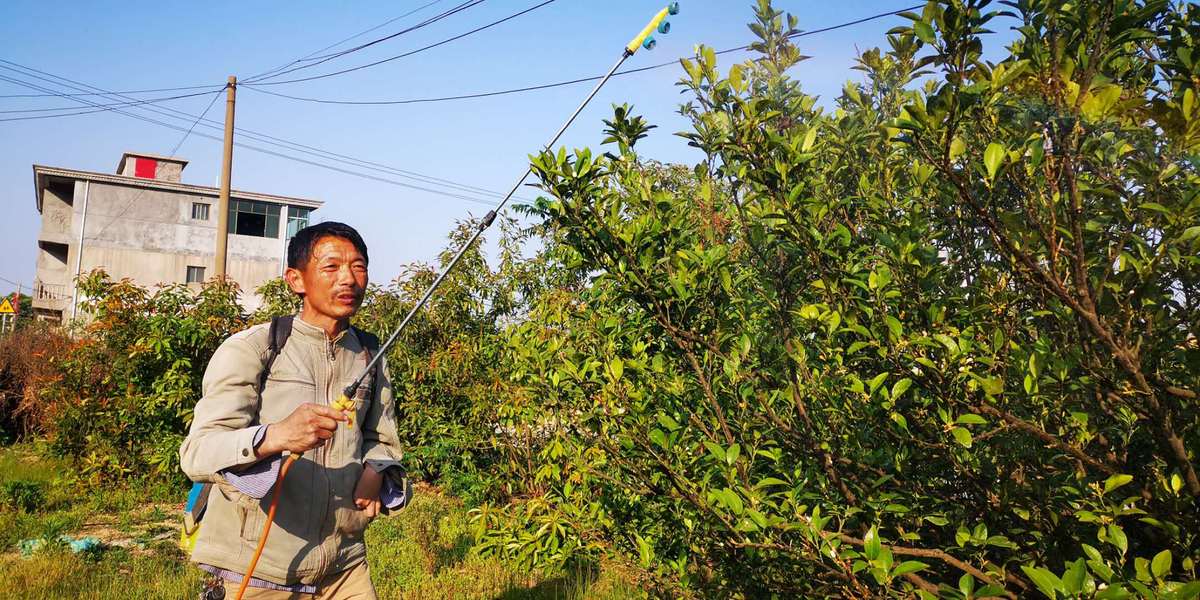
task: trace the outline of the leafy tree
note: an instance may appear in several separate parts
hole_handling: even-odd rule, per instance
[[[753,25],[759,57],[720,72],[710,47],[683,63],[691,130],[680,135],[706,155],[688,174],[644,160],[634,150],[648,126],[621,106],[605,130],[618,152],[597,156],[587,149],[541,153],[532,165],[549,197],[530,209],[544,218],[548,250],[564,268],[591,279],[573,294],[543,294],[510,334],[523,424],[541,435],[529,441],[537,502],[476,511],[481,547],[537,565],[560,563],[606,544],[637,558],[664,581],[710,593],[880,596],[1197,597],[1198,512],[1195,467],[1200,356],[1196,341],[1200,237],[1195,145],[1194,7],[1157,2],[1006,2],[1003,13],[981,0],[932,2],[889,36],[889,50],[864,52],[858,65],[867,82],[847,85],[833,112],[824,111],[786,73],[803,58],[790,41],[798,23],[760,0]],[[981,59],[987,26],[1015,22],[1019,37],[999,64]]]
[[[246,321],[237,300],[238,289],[232,282],[210,281],[197,293],[178,283],[147,291],[128,280],[114,281],[99,269],[80,278],[79,290],[87,299],[79,306],[91,318],[70,346],[47,357],[53,370],[36,388],[36,402],[42,405],[42,427],[54,452],[75,457],[80,474],[98,483],[145,475],[182,479],[178,466],[178,449],[192,417],[192,410],[199,397],[201,380],[209,358],[226,336],[245,327]]]

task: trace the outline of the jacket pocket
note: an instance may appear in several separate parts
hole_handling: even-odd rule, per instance
[[[239,535],[242,540],[248,542],[257,542],[261,533],[264,520],[262,513],[256,503],[252,505],[250,502],[237,501],[235,504],[239,520]]]
[[[360,537],[373,519],[367,516],[365,511],[359,509],[352,504],[349,508],[342,507],[337,510],[337,528],[345,537]]]

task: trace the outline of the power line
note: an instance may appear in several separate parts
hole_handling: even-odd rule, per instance
[[[434,0],[401,15],[388,20],[380,24],[355,34],[351,36],[319,49],[291,62],[250,77],[249,79],[254,79],[263,77],[280,71],[298,63],[312,59],[315,55],[335,47],[366,34],[379,29],[429,7],[444,1],[445,0]]]
[[[374,175],[349,170],[289,155],[247,144],[238,144],[238,147],[249,150],[317,167],[358,177],[402,187],[454,198],[491,207],[493,203],[476,198],[418,186]],[[121,109],[105,109],[133,118],[181,132],[186,131],[183,127],[164,122],[142,115],[126,112]],[[223,141],[221,137],[214,136],[195,131],[193,135],[216,141]],[[48,89],[34,84],[24,83],[25,87],[49,93]]]
[[[117,92],[94,92],[63,94],[46,93],[38,94],[20,94],[0,95],[0,98],[30,98],[87,96],[118,94],[130,95],[134,94],[192,90],[201,89],[211,89],[216,87],[212,84],[205,85],[174,87],[133,90],[129,90]]]
[[[20,286],[24,286],[27,285],[17,281],[10,280],[4,277],[0,277],[0,281],[6,282],[13,285]],[[29,288],[32,292],[33,286],[30,284]]]
[[[427,26],[483,3],[486,0],[466,0],[466,1],[446,11],[413,26],[404,29],[400,31],[345,50],[316,58],[314,62],[285,70],[268,76],[252,77],[248,81],[259,81],[273,78],[304,69],[310,68],[329,61],[403,35]]]
[[[458,191],[492,197],[498,197],[502,195],[497,192],[427,175],[336,153],[261,133],[237,128],[238,132],[245,134],[253,140],[275,147],[373,171],[383,170],[387,174],[415,180],[425,184],[454,188]],[[197,116],[164,106],[165,111],[145,106],[140,108],[171,118],[192,121]],[[0,59],[0,63],[6,63],[20,68],[92,89],[102,89],[90,85],[16,63]],[[449,193],[418,186],[413,186],[385,179],[372,178],[397,185],[461,199],[466,199],[461,194]],[[306,164],[322,165],[237,142],[238,147],[243,147],[291,160],[300,160]],[[109,110],[159,125],[167,126],[159,121],[112,108],[86,112],[100,112]],[[200,119],[201,124],[212,129],[223,130],[223,123],[207,119]],[[22,73],[27,76],[73,89],[84,89],[72,85],[62,84],[44,77]],[[336,171],[358,176],[364,174],[334,168]],[[196,133],[201,136],[220,141],[221,138]],[[275,140],[295,147],[288,147],[267,140]],[[0,69],[17,70],[0,65]],[[77,102],[94,103],[73,98]],[[169,127],[182,131],[176,126]]]
[[[296,96],[272,91],[251,86],[247,88],[253,91],[298,101],[327,104],[352,105],[396,105],[443,102],[505,95],[561,87],[599,80],[603,76],[590,76],[564,81],[486,92],[445,96],[392,100],[365,101],[336,100]],[[799,32],[788,36],[792,39],[814,35],[855,25],[908,11],[919,9],[923,5],[918,5],[902,9],[877,14],[819,29]],[[686,57],[638,68],[617,71],[614,76],[633,74],[679,64],[679,60]],[[750,49],[750,44],[715,52],[716,56]]]
[[[159,103],[167,101],[187,98],[206,95],[212,91],[207,92],[203,92],[139,100],[131,100],[109,104],[97,104],[96,108],[127,107]],[[69,111],[76,110],[78,106],[71,106],[69,107],[39,108],[33,109],[5,110],[0,110],[0,114],[35,113],[61,111]],[[4,76],[0,76],[0,80],[12,82],[14,81]],[[48,115],[52,117],[61,115]]]
[[[255,85],[277,85],[309,81],[336,76],[376,66],[413,55],[471,35],[516,18],[552,3],[557,0],[545,0],[539,4],[469,31],[411,51],[384,59],[350,68],[314,76],[281,81],[249,82]]]
[[[377,167],[391,174],[428,184],[448,186],[466,192],[492,197],[503,196],[498,192],[468,185],[383,164],[336,153],[246,129],[236,128],[235,131],[245,134],[253,140],[292,151],[369,170],[377,170],[370,167]],[[0,59],[0,63],[4,63],[75,85],[61,84],[51,79],[25,73],[21,74],[47,82],[78,90],[84,89],[103,90],[101,88],[9,61]],[[196,118],[195,115],[164,106],[162,110],[152,107],[141,107],[145,110],[171,118],[190,121]],[[224,132],[223,122],[203,119],[204,126]],[[281,146],[269,140],[295,147]],[[16,70],[0,65],[1,69]]]

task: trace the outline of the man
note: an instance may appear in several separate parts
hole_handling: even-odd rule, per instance
[[[345,386],[363,371],[370,357],[366,336],[350,327],[350,320],[361,304],[368,281],[368,250],[356,230],[342,223],[326,222],[300,230],[289,243],[285,278],[291,290],[302,298],[302,308],[274,361],[269,360],[270,326],[264,323],[231,336],[216,350],[205,372],[202,397],[195,408],[192,427],[180,450],[182,468],[193,481],[214,483],[192,557],[201,568],[223,578],[227,597],[232,600],[256,549],[271,499],[270,493],[285,452],[304,454],[289,470],[282,485],[274,525],[244,597],[263,600],[288,599],[376,599],[366,564],[363,531],[380,510],[401,506],[403,492],[392,394],[383,365],[361,385],[352,409],[341,411],[331,407]],[[271,362],[264,386],[259,382]]]

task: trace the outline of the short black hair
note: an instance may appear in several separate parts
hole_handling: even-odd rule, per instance
[[[345,239],[351,242],[363,257],[365,262],[369,263],[368,251],[365,243],[359,233],[351,226],[338,222],[322,222],[302,229],[291,239],[288,245],[287,260],[288,268],[303,269],[311,259],[312,249],[321,238],[329,236]]]

